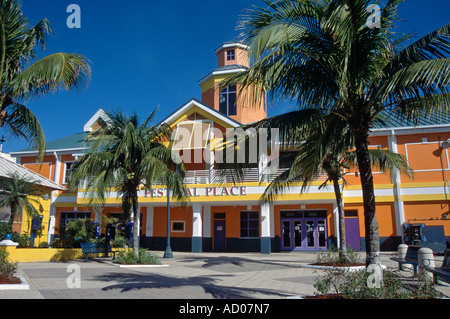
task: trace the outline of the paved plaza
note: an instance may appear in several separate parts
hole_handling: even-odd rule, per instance
[[[67,262],[19,263],[20,273],[30,285],[30,290],[18,290],[0,291],[0,299],[166,299],[222,299],[251,299],[255,300],[272,299],[295,299],[302,295],[313,295],[315,291],[313,286],[321,270],[299,267],[302,265],[313,263],[317,260],[315,253],[274,253],[270,255],[264,255],[257,253],[207,253],[199,254],[174,252],[174,259],[160,259],[166,267],[148,268],[120,268],[111,264],[111,259],[100,258],[94,259],[87,263],[81,260]],[[384,253],[382,261],[385,266],[398,269],[397,264],[389,260],[391,253]],[[450,285],[443,284],[437,288],[447,296],[450,296]],[[438,256],[436,264],[441,263]]]

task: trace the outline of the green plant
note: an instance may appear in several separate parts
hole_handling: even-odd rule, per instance
[[[72,220],[67,223],[65,231],[66,239],[70,242],[91,242],[95,240],[95,229],[91,226],[91,221],[88,217],[87,219],[80,219]]]
[[[159,257],[156,253],[150,252],[140,247],[137,257],[133,250],[124,250],[119,252],[116,257],[116,263],[121,264],[127,265],[136,264],[142,264],[157,265],[161,264]]]
[[[8,260],[9,254],[6,250],[2,249],[0,249],[0,277],[9,281],[13,281],[16,279],[16,275],[18,267],[18,264],[13,262],[9,262]]]
[[[38,246],[40,248],[48,248],[49,246],[48,242],[44,241],[42,242],[40,242]]]
[[[13,232],[11,241],[18,243],[18,248],[21,248],[30,247],[30,241],[29,237],[25,234],[14,233]]]
[[[413,42],[411,35],[398,34],[396,29],[399,18],[396,12],[402,0],[387,1],[379,16],[380,27],[367,27],[371,13],[366,9],[373,4],[373,0],[354,0],[350,1],[332,0],[326,1],[306,0],[302,1],[286,0],[275,1],[265,0],[263,6],[251,8],[243,18],[239,26],[243,43],[250,47],[252,67],[236,74],[221,83],[223,88],[238,83],[242,89],[250,88],[250,98],[263,99],[265,91],[274,101],[285,98],[297,104],[299,111],[288,113],[282,120],[293,124],[292,128],[313,113],[340,118],[345,122],[354,139],[353,147],[357,160],[364,204],[364,220],[366,232],[366,260],[368,265],[380,264],[380,241],[376,210],[376,200],[372,164],[369,152],[369,136],[376,122],[380,123],[379,115],[384,115],[386,119],[400,116],[416,121],[425,116],[440,116],[448,113],[450,102],[449,88],[450,80],[450,58],[448,60],[450,24],[445,25]],[[290,129],[284,124],[285,130],[280,132],[280,136],[291,136],[285,133]]]
[[[5,222],[0,222],[0,241],[4,239],[5,239],[6,234],[12,234],[12,224],[10,219],[9,221]]]
[[[115,248],[126,248],[130,247],[130,240],[124,236],[118,235],[117,234],[113,242],[112,243],[112,247]]]
[[[380,287],[372,288],[368,284],[370,274],[365,271],[347,271],[336,269],[325,271],[324,275],[316,279],[314,286],[317,295],[337,294],[341,295],[346,299],[429,299],[438,298],[442,296],[434,287],[432,282],[419,278],[415,284],[406,284],[397,276],[392,271],[384,270],[383,275],[383,281]]]
[[[360,257],[357,252],[352,249],[351,247],[346,250],[344,254],[340,248],[333,246],[324,251],[319,252],[316,257],[318,264],[335,265],[343,265],[341,266],[360,264]]]
[[[85,189],[91,202],[104,203],[106,194],[110,192],[111,188],[115,188],[118,199],[127,218],[133,213],[134,217],[133,222],[135,226],[139,224],[138,202],[139,198],[138,191],[141,187],[151,188],[153,183],[163,181],[173,190],[173,195],[180,203],[189,201],[189,193],[184,181],[185,170],[184,165],[173,160],[170,148],[164,142],[171,139],[172,131],[168,125],[153,125],[152,122],[157,114],[155,109],[143,123],[136,113],[128,116],[121,112],[106,112],[110,120],[110,124],[90,133],[86,141],[90,146],[84,155],[79,157],[72,167],[72,172],[68,188],[76,188],[80,182],[86,181]],[[133,228],[133,249],[138,256],[138,227]]]
[[[90,80],[91,72],[88,59],[81,55],[56,52],[39,59],[37,49],[45,47],[47,36],[52,31],[49,21],[44,18],[32,28],[21,10],[21,1],[13,0],[3,0],[0,5],[1,34],[2,44],[0,48],[0,89],[1,93],[0,106],[0,127],[15,137],[25,137],[29,143],[39,151],[39,159],[43,160],[45,149],[45,140],[43,130],[38,120],[31,110],[25,106],[24,102],[59,91],[85,88]]]
[[[413,290],[413,294],[414,298],[421,299],[431,299],[440,298],[444,295],[443,294],[437,291],[433,282],[433,279],[431,279],[427,277],[423,274],[419,273],[418,278],[417,284]]]

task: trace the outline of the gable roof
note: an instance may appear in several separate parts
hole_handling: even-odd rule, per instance
[[[100,119],[107,123],[111,122],[109,117],[103,109],[99,109],[96,113],[84,126],[84,132],[91,132],[92,130],[92,126]]]
[[[201,102],[194,98],[183,105],[178,109],[167,117],[161,123],[165,123],[169,125],[173,125],[175,123],[184,115],[188,113],[191,109],[196,108],[200,109],[201,111],[206,112],[209,116],[213,118],[219,122],[222,122],[226,124],[231,127],[238,127],[242,124],[225,115],[205,104]]]
[[[19,176],[28,178],[34,181],[37,185],[54,190],[66,191],[68,190],[64,187],[26,168],[1,156],[0,157],[0,178],[4,178],[9,179],[12,173],[17,173]]]

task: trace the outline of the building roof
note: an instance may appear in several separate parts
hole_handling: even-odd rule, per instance
[[[46,143],[46,152],[63,151],[61,150],[68,151],[78,151],[82,150],[86,148],[86,143],[85,141],[88,136],[88,132],[83,132],[85,133],[80,133],[52,141]],[[12,156],[23,155],[26,153],[36,153],[36,149],[32,148],[28,148],[10,153]]]
[[[388,129],[392,130],[399,129],[403,129],[410,128],[408,129],[419,128],[427,128],[443,126],[450,126],[450,114],[443,112],[436,114],[428,114],[420,116],[417,121],[399,115],[398,113],[391,110],[386,110],[381,112],[378,118],[374,123],[374,130],[384,130]]]
[[[0,155],[0,178],[10,178],[13,173],[17,173],[20,177],[25,177],[35,182],[35,184],[40,186],[54,190],[66,191],[66,188],[44,177],[39,174],[32,171]]]
[[[198,81],[199,85],[203,85],[202,84],[210,79],[215,76],[228,74],[232,74],[240,72],[247,71],[249,68],[246,66],[238,64],[235,64],[231,65],[226,65],[216,69]]]
[[[423,128],[434,129],[443,128],[447,130],[450,126],[450,114],[444,112],[438,116],[422,116],[417,121],[409,120],[404,117],[401,117],[396,113],[390,110],[384,110],[380,115],[377,121],[374,122],[372,132],[381,132],[389,130],[410,129],[419,129]],[[88,136],[89,132],[82,132],[46,143],[46,152],[53,152],[57,151],[72,152],[75,154],[82,154],[88,147],[86,140]],[[225,122],[232,127],[237,127],[242,125],[238,122],[194,98],[184,104],[161,122],[169,125],[193,107],[198,107],[220,120]],[[36,150],[32,148],[27,148],[22,150],[11,152],[11,156],[23,156],[29,154],[36,154]],[[100,110],[90,121],[99,119]],[[233,69],[231,65],[225,69]]]
[[[224,49],[233,47],[237,47],[245,50],[249,49],[249,47],[241,42],[237,41],[228,41],[226,42],[225,42],[219,47],[215,50],[216,54]]]
[[[221,120],[221,121],[225,122],[232,127],[237,127],[242,125],[238,122],[227,116],[207,105],[194,98],[183,105],[170,115],[160,123],[165,123],[170,125],[174,122],[180,117],[193,107],[198,107],[203,110],[210,114],[214,117]]]

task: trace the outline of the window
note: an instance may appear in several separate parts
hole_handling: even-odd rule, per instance
[[[68,183],[70,176],[73,163],[74,162],[65,162],[65,168],[63,182],[64,184],[68,184]]]
[[[214,219],[226,219],[226,214],[224,213],[214,213]]]
[[[235,50],[228,50],[227,53],[227,61],[230,61],[235,60]]]
[[[178,124],[177,129],[175,133],[173,150],[201,149],[205,149],[209,141],[211,129],[211,121],[186,121]]]
[[[91,213],[89,212],[61,212],[59,231],[60,233],[64,233],[67,223],[72,220],[81,219],[91,218]]]
[[[185,232],[185,221],[172,221],[171,224],[171,231],[174,232]]]
[[[240,214],[240,237],[243,238],[254,238],[259,237],[259,212],[257,211],[242,211]]]
[[[219,98],[219,111],[223,114],[228,116],[232,116],[237,115],[237,109],[236,102],[237,98],[236,87],[234,84],[234,86],[230,86],[221,91]]]

